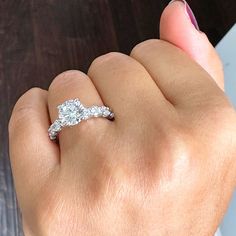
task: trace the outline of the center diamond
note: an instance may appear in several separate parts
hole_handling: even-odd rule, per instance
[[[78,120],[79,116],[84,109],[83,105],[82,105],[78,99],[74,99],[76,100],[69,100],[63,103],[62,105],[58,106],[59,112],[59,118],[61,123],[65,126],[70,126],[78,124]]]

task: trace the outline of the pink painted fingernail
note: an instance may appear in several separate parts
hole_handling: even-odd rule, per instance
[[[191,8],[187,2],[188,1],[182,0],[173,0],[168,4],[172,4],[174,2],[179,1],[183,3],[184,3],[186,12],[192,23],[197,30],[200,31],[200,29],[198,23],[194,14]]]

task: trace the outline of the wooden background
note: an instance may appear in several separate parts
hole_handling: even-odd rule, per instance
[[[160,14],[169,1],[162,0],[0,0],[0,236],[14,236],[22,235],[15,195],[13,187],[8,154],[8,141],[7,126],[12,107],[20,95],[33,86],[39,86],[46,89],[54,77],[59,73],[68,69],[79,69],[86,72],[89,65],[94,58],[110,51],[120,51],[128,54],[133,46],[143,40],[157,37]],[[236,21],[236,0],[188,0],[197,16],[201,30],[207,33],[212,43],[216,44]]]

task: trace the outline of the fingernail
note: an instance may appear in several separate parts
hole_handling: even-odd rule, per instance
[[[200,30],[198,23],[194,14],[191,8],[187,2],[188,1],[182,0],[173,0],[168,4],[173,4],[171,3],[179,1],[183,3],[184,3],[185,6],[185,10],[190,20],[194,26],[199,32]]]

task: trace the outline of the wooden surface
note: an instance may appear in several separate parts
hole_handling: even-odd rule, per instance
[[[33,86],[39,86],[46,89],[54,77],[59,73],[68,69],[79,69],[86,72],[89,65],[94,58],[109,51],[120,51],[128,54],[133,46],[143,40],[156,37],[158,30],[158,24],[161,12],[168,2],[163,0],[36,0],[0,0],[0,236],[16,236],[21,235],[21,227],[19,221],[17,206],[14,193],[8,155],[8,143],[7,126],[10,113],[13,106],[19,96]],[[197,16],[201,30],[206,32],[215,45],[219,40],[236,21],[236,0],[193,0],[189,2]]]

